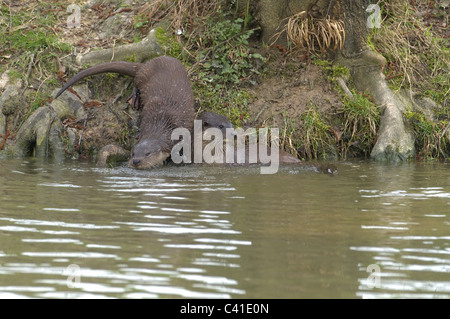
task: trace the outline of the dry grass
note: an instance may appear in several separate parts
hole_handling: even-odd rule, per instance
[[[390,63],[386,79],[392,79],[397,78],[397,82],[400,87],[420,88],[431,78],[435,78],[441,76],[445,73],[448,75],[450,63],[449,57],[448,42],[447,43],[447,49],[444,42],[433,32],[432,27],[427,26],[425,15],[420,12],[428,12],[431,6],[430,1],[424,0],[419,0],[415,1],[415,8],[411,7],[410,2],[406,0],[400,0],[396,1],[380,1],[384,8],[385,13],[385,17],[381,24],[381,29],[377,30],[375,28],[370,40],[375,44],[377,50],[389,59]],[[448,86],[446,94],[449,93]]]
[[[218,10],[220,1],[196,0],[152,0],[145,4],[139,11],[139,15],[146,18],[150,23],[152,25],[161,21],[167,18],[171,21],[169,27],[173,30],[175,34],[179,34],[181,30],[189,35],[193,30],[199,19],[208,17]],[[189,30],[184,29],[188,26]]]
[[[385,71],[387,80],[394,89],[406,88],[419,93],[418,97],[427,96],[436,102],[438,106],[429,110],[433,112],[432,116],[420,109],[407,111],[405,115],[414,131],[416,142],[417,158],[429,159],[436,158],[447,159],[450,153],[450,145],[448,135],[450,115],[450,108],[448,101],[450,90],[450,47],[448,39],[450,33],[448,27],[448,3],[428,0],[420,0],[410,1],[406,0],[388,1],[378,1],[382,8],[383,18],[380,29],[373,29],[369,37],[369,45],[387,58],[388,66]]]
[[[319,50],[322,55],[329,50],[342,50],[345,40],[345,25],[343,21],[330,18],[315,18],[307,13],[306,11],[302,11],[287,19],[287,22],[285,26],[275,37],[275,43],[281,34],[286,33],[288,42],[292,43],[294,48],[302,51],[307,49],[307,52],[317,54]]]

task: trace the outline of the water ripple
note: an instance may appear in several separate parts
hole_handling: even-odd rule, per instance
[[[421,191],[419,192],[411,192],[404,190],[397,190],[388,192],[384,192],[380,190],[374,190],[362,189],[358,191],[362,194],[361,197],[368,198],[372,198],[391,197],[395,198],[408,197],[415,199],[440,198],[450,198],[450,193],[446,192],[443,187],[431,187],[427,188],[410,188],[409,191]]]

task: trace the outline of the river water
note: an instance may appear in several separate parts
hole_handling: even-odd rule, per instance
[[[450,164],[413,163],[398,165],[385,165],[368,162],[337,162],[338,175],[331,176],[294,166],[284,167],[275,175],[260,175],[258,167],[213,167],[203,166],[165,167],[150,171],[138,171],[123,167],[112,169],[100,169],[89,163],[48,164],[31,159],[0,162],[0,298],[318,298],[450,298]]]

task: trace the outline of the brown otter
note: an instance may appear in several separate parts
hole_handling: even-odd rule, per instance
[[[84,70],[78,73],[67,82],[58,92],[55,96],[55,99],[59,97],[66,89],[80,80],[86,77],[102,73],[117,73],[127,75],[134,77],[136,76],[137,71],[142,65],[141,63],[125,62],[112,62],[108,63],[105,63],[94,66]]]
[[[238,134],[234,129],[234,127],[227,117],[213,112],[204,112],[199,115],[198,119],[202,120],[202,133],[203,135],[208,128],[216,128],[220,129],[223,135],[223,143],[226,140],[226,128],[231,129],[232,135],[235,136]],[[323,163],[319,164],[307,163],[303,162],[295,156],[279,148],[278,163],[282,165],[299,165],[306,168],[314,170],[314,171],[332,175],[337,172],[337,168],[332,164]],[[245,150],[245,157],[242,163],[238,163],[237,152],[237,146],[235,143],[234,148],[234,158],[230,164],[242,164],[247,165],[253,163],[250,160],[250,147],[247,143],[244,148]],[[220,152],[224,150],[222,161],[215,164],[222,164],[226,162],[226,151],[225,142],[223,146],[215,149]],[[206,145],[209,145],[211,149],[215,148],[216,142],[207,140],[209,141],[203,141],[202,150],[204,151]],[[263,164],[259,156],[259,152],[257,153],[255,164]]]
[[[165,56],[161,56],[142,64],[129,62],[114,62],[98,65],[82,71],[69,80],[63,88],[56,94],[55,99],[70,86],[85,77],[99,73],[112,72],[133,76],[135,81],[135,85],[139,93],[139,97],[142,109],[139,139],[133,149],[129,165],[134,168],[145,169],[160,165],[170,156],[171,150],[176,141],[171,140],[171,132],[177,128],[185,128],[192,132],[195,115],[193,93],[186,69],[178,59]]]
[[[113,144],[109,144],[100,149],[97,155],[97,166],[104,167],[108,165],[120,162],[129,160],[130,152],[119,146]],[[221,115],[217,113],[209,112],[203,112],[198,115],[197,119],[202,121],[202,126],[204,130],[210,128],[219,128],[225,136],[227,128],[232,130],[232,135],[236,135],[233,124],[229,120],[226,116]]]
[[[202,121],[202,134],[204,134],[208,128],[216,128],[220,130],[224,138],[226,137],[226,129],[230,129],[232,137],[237,135],[233,125],[226,116],[211,112],[204,112],[199,115],[197,119]],[[293,164],[295,167],[296,165],[319,172],[332,175],[337,172],[337,168],[331,164],[316,164],[303,162],[296,157],[280,149],[278,158],[279,164],[286,165]],[[111,162],[119,161],[123,158],[127,158],[129,152],[115,145],[107,145],[99,152],[98,157],[97,165],[104,166]],[[245,147],[245,162],[240,164],[246,165],[250,164],[249,156],[250,148],[248,144]],[[236,144],[235,149],[234,158],[230,164],[239,164],[237,159]],[[202,151],[204,150],[205,146],[215,142],[207,141],[203,141]],[[255,164],[262,164],[259,155]],[[219,164],[225,164],[225,156],[223,162],[219,162]],[[182,156],[182,153],[178,155]]]
[[[217,113],[211,112],[203,112],[199,115],[198,119],[202,121],[202,129],[205,130],[209,128],[217,128],[221,130],[224,137],[226,136],[226,129],[231,129],[232,131],[232,135],[236,135],[235,133],[233,124],[229,121],[228,117],[225,116]]]

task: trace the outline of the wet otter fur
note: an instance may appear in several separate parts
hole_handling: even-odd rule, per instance
[[[226,136],[226,129],[232,129],[234,134],[232,135],[236,135],[235,133],[233,124],[229,121],[228,117],[225,116],[217,113],[211,112],[203,112],[199,115],[198,119],[202,121],[202,125],[203,131],[209,128],[217,128],[221,130],[224,137]]]
[[[85,77],[99,73],[112,72],[133,76],[136,88],[139,92],[139,98],[142,108],[139,134],[137,143],[133,148],[129,162],[129,166],[138,169],[147,169],[161,165],[170,156],[171,150],[177,141],[171,141],[171,132],[177,128],[185,128],[192,132],[195,114],[193,93],[186,69],[178,59],[165,56],[161,56],[142,64],[130,62],[114,62],[98,65],[82,71],[69,80],[63,88],[56,94],[55,99],[70,86]]]
[[[89,68],[82,71],[78,73],[73,77],[59,90],[55,96],[55,99],[59,97],[66,89],[80,80],[86,77],[102,73],[117,73],[134,77],[136,76],[137,70],[143,65],[140,63],[126,62],[122,62],[113,62],[100,64]]]
[[[199,115],[198,119],[202,120],[202,124],[203,132],[209,128],[216,128],[220,129],[223,135],[223,149],[226,153],[225,141],[226,133],[226,129],[232,129],[233,135],[237,135],[233,125],[229,120],[228,117],[212,112],[204,112]],[[284,165],[296,165],[311,169],[315,171],[331,175],[335,174],[337,171],[336,165],[325,163],[305,163],[295,156],[279,148],[279,164]],[[248,143],[245,146],[245,163],[241,163],[244,165],[250,164],[249,155],[250,149]],[[235,144],[234,153],[234,162],[229,164],[239,164],[237,158],[237,150]],[[214,143],[214,141],[203,141],[203,149],[207,144]],[[256,164],[262,164],[258,154]],[[218,164],[224,164],[225,162],[226,154],[223,154],[224,163],[215,163]]]
[[[227,142],[226,141],[226,130],[231,129],[232,135],[235,136],[237,135],[233,125],[226,116],[213,112],[204,112],[199,115],[198,119],[202,121],[202,132],[210,128],[217,128],[221,130],[223,137],[223,143]],[[302,161],[294,156],[280,149],[279,152],[279,164],[286,164],[299,163]],[[244,164],[249,164],[249,146],[248,143],[245,147],[245,153],[246,155]],[[234,163],[237,163],[237,159],[236,144],[235,146],[234,159]],[[203,149],[206,145],[211,143],[211,141],[203,141]],[[258,155],[257,163],[261,163]],[[225,144],[223,150],[226,151]],[[212,143],[214,144],[214,140]]]

